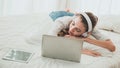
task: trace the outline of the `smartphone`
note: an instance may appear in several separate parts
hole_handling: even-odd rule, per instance
[[[28,63],[31,58],[32,57],[34,53],[29,52],[22,50],[14,49],[10,49],[5,55],[2,59],[5,60],[15,61]]]

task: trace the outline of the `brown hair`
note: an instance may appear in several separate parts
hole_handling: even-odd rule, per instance
[[[97,23],[98,19],[99,18],[92,13],[90,12],[85,12],[89,17],[92,23],[92,30],[93,30]],[[85,18],[82,14],[76,14],[76,16],[80,16],[82,20],[82,22],[84,25],[86,29],[85,31],[88,31],[88,26],[87,22]]]

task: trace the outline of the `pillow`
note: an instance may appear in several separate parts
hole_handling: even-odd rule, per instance
[[[97,26],[99,29],[102,29],[115,32],[118,33],[120,33],[120,15],[109,15],[107,16],[103,16],[99,17],[99,20]]]
[[[73,16],[74,14],[74,13],[63,11],[54,11],[49,14],[49,15],[52,19],[54,22],[57,18],[61,17],[66,16]]]

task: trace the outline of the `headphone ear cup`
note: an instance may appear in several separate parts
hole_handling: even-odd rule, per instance
[[[83,37],[87,37],[88,33],[87,35],[87,32],[86,32],[82,34]]]

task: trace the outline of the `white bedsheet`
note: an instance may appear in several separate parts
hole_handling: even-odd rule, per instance
[[[37,44],[37,45],[32,43],[32,44],[26,41],[26,36],[30,35],[30,33],[36,33],[38,29],[42,34],[48,33],[47,32],[52,24],[52,20],[47,16],[47,17],[40,14],[35,14],[33,15],[18,16],[8,17],[0,17],[0,68],[120,68],[120,35],[115,33],[104,31],[101,30],[102,34],[103,33],[112,39],[113,43],[116,45],[116,49],[117,49],[113,54],[113,56],[107,57],[109,56],[98,57],[94,57],[82,54],[81,61],[80,63],[71,62],[62,60],[47,58],[41,57],[41,44]],[[9,61],[3,60],[1,59],[4,55],[9,49],[10,48],[15,48],[25,50],[30,52],[34,52],[35,54],[28,63],[24,63]]]

